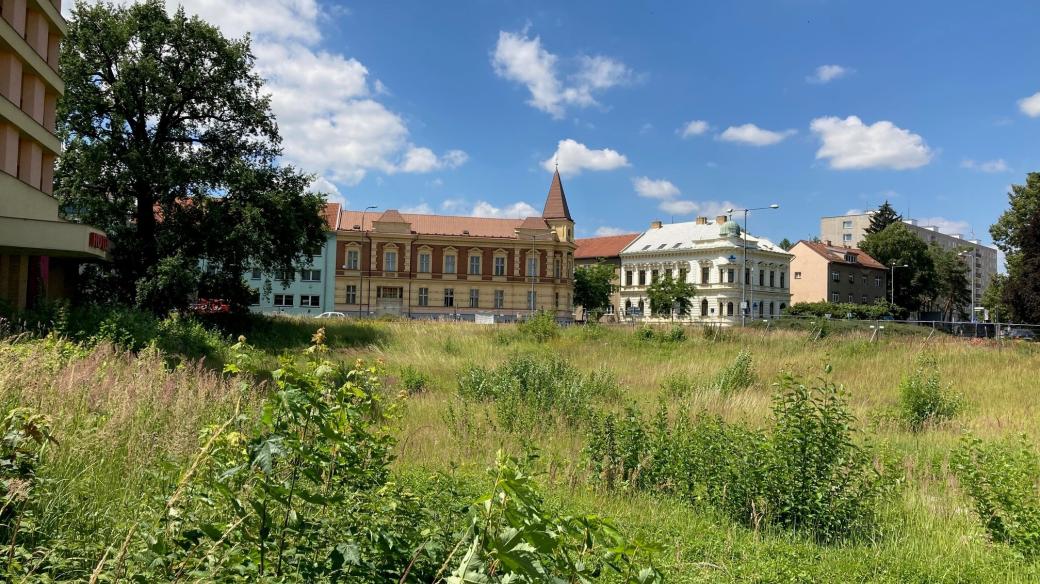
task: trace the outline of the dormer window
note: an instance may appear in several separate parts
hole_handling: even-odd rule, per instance
[[[844,257],[845,261],[849,263],[857,263],[857,258],[856,254],[850,253],[846,253]]]

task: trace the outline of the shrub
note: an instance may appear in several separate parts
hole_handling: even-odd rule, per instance
[[[1017,441],[1005,441],[986,444],[976,437],[966,436],[952,458],[953,467],[962,487],[973,502],[975,510],[989,535],[996,542],[1005,543],[1022,555],[1029,558],[1040,558],[1040,459],[1035,448],[1024,435]]]
[[[410,394],[416,394],[425,392],[429,388],[430,380],[429,376],[414,366],[409,365],[401,368],[400,373],[400,382],[402,387]]]
[[[635,331],[635,335],[638,340],[646,342],[653,341],[656,337],[654,329],[649,325],[644,324]]]
[[[680,371],[671,374],[662,382],[661,388],[665,395],[672,397],[679,398],[686,397],[694,392],[697,388],[697,381],[690,374]]]
[[[722,370],[711,383],[712,388],[724,394],[728,394],[748,388],[755,383],[756,378],[751,352],[745,349],[739,352],[734,363]]]
[[[224,359],[228,344],[216,331],[207,328],[199,321],[191,317],[174,312],[158,323],[156,345],[161,350],[168,355],[174,355],[192,359],[204,358],[220,360]]]
[[[942,383],[935,359],[927,356],[919,356],[914,370],[902,379],[899,388],[901,412],[904,420],[913,431],[918,431],[929,424],[941,423],[954,417],[962,408],[962,398],[950,390],[952,386]]]
[[[517,324],[518,333],[522,336],[540,342],[545,342],[558,336],[560,328],[553,313],[548,311],[540,311]]]
[[[672,342],[682,342],[686,340],[686,334],[684,328],[680,325],[673,325],[669,330],[666,337],[665,337],[667,341]]]

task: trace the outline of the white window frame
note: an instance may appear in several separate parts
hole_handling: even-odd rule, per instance
[[[432,268],[432,254],[427,251],[420,251],[418,260],[418,273],[430,273]]]
[[[444,307],[454,307],[454,288],[445,288],[443,301]]]
[[[295,306],[295,296],[292,294],[274,294],[274,302],[273,306],[280,308],[291,307]]]
[[[300,307],[320,307],[320,295],[300,295]]]
[[[357,298],[358,289],[357,285],[353,284],[347,284],[345,291],[345,303],[353,305],[358,303],[358,296]]]
[[[468,268],[467,275],[481,275],[481,270],[482,256],[478,254],[470,254],[468,257]]]
[[[344,269],[351,270],[360,270],[360,260],[361,250],[358,248],[347,248]]]
[[[507,260],[506,256],[502,255],[496,255],[493,260],[493,276],[506,276],[506,264]]]
[[[443,260],[443,273],[448,274],[457,274],[457,255],[453,252],[450,253],[445,253]],[[449,266],[449,261],[450,263],[450,269]]]
[[[391,249],[387,250],[384,250],[383,261],[383,271],[394,272],[398,272],[398,254],[396,249]]]
[[[494,307],[499,309],[504,308],[504,303],[505,297],[504,290],[494,290]]]
[[[420,287],[418,291],[418,305],[422,307],[429,307],[429,287]]]
[[[471,288],[469,291],[469,308],[479,308],[479,288]]]

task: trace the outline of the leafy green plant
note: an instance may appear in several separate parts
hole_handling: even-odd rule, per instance
[[[711,383],[710,387],[724,394],[728,394],[748,388],[755,383],[756,377],[751,352],[745,349],[739,352],[734,362],[719,373]]]
[[[666,337],[665,337],[667,341],[676,343],[685,341],[687,337],[686,336],[685,329],[680,325],[673,325],[669,330]]]
[[[1006,544],[1023,556],[1034,559],[1040,555],[1040,459],[1034,445],[1023,435],[1020,439],[986,443],[975,436],[964,436],[952,459],[954,470],[964,490],[970,498],[988,534],[994,541]]]
[[[29,539],[25,531],[33,531],[32,508],[31,504],[37,484],[36,469],[47,446],[56,442],[51,433],[52,422],[49,417],[38,413],[29,408],[22,407],[11,409],[0,423],[0,539],[8,548],[4,553],[6,561],[20,563],[26,554],[21,541]]]
[[[525,337],[538,342],[545,342],[557,337],[560,331],[560,327],[556,320],[554,313],[547,311],[540,311],[535,314],[523,320],[517,324],[517,331],[521,337]]]
[[[646,342],[653,341],[656,337],[654,329],[649,325],[644,324],[635,331],[635,335],[638,340]]]
[[[661,385],[661,388],[665,395],[672,397],[679,398],[687,397],[693,393],[698,389],[698,382],[693,376],[686,372],[682,371],[678,371],[672,373],[665,378]]]
[[[428,375],[412,365],[406,365],[400,369],[400,384],[408,393],[413,395],[425,392],[429,389],[430,379]]]
[[[901,413],[905,422],[915,431],[919,431],[927,425],[940,423],[956,416],[962,408],[962,398],[953,392],[950,385],[942,382],[936,360],[932,357],[923,355],[918,357],[915,369],[909,374],[903,377],[899,387]]]

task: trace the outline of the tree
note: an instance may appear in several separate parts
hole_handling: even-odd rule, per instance
[[[895,304],[912,312],[920,310],[924,302],[932,297],[936,284],[935,269],[928,245],[901,222],[895,222],[878,233],[868,234],[859,247],[886,266],[908,266],[895,269],[894,274]]]
[[[887,200],[874,212],[870,216],[870,225],[865,229],[866,234],[875,234],[881,232],[890,225],[894,223],[898,223],[902,221],[902,216],[897,213]]]
[[[188,303],[190,291],[206,280],[213,291],[241,305],[247,297],[242,275],[247,266],[269,271],[289,270],[324,243],[323,196],[305,192],[313,177],[275,163],[281,153],[280,138],[261,77],[254,72],[249,39],[227,40],[217,28],[179,10],[169,15],[161,0],[147,0],[128,6],[75,4],[60,59],[66,90],[60,106],[58,130],[66,148],[56,171],[56,194],[79,219],[108,231],[112,244],[113,265],[95,273],[110,297],[161,312]],[[206,278],[197,267],[202,258],[218,270]]]
[[[587,320],[596,320],[607,308],[610,304],[610,295],[617,289],[613,283],[614,275],[614,267],[605,263],[600,263],[592,265],[579,267],[575,270],[574,283],[574,304],[582,306],[587,315]]]
[[[1004,289],[1008,278],[1007,274],[995,274],[991,279],[987,287],[978,302],[984,308],[989,311],[989,320],[995,322],[1008,319],[1012,312],[1010,308],[1004,301]]]
[[[962,259],[961,250],[946,250],[934,242],[929,245],[928,252],[931,258],[935,271],[935,287],[933,291],[931,300],[942,313],[944,320],[953,320],[958,310],[971,302],[969,267]]]
[[[779,242],[778,246],[785,251],[789,251],[793,246],[792,242],[786,237]]]
[[[1000,316],[1014,322],[1040,323],[1040,172],[1028,173],[1025,185],[1012,185],[1009,195],[1009,207],[991,227],[990,232],[997,246],[1006,255],[1007,277],[1002,283],[1002,302],[1011,313]]]
[[[692,299],[696,293],[696,288],[694,284],[675,279],[667,272],[664,277],[651,284],[647,289],[647,294],[650,304],[651,315],[659,316],[667,314],[672,319],[677,312],[680,317],[690,314],[692,307]]]

